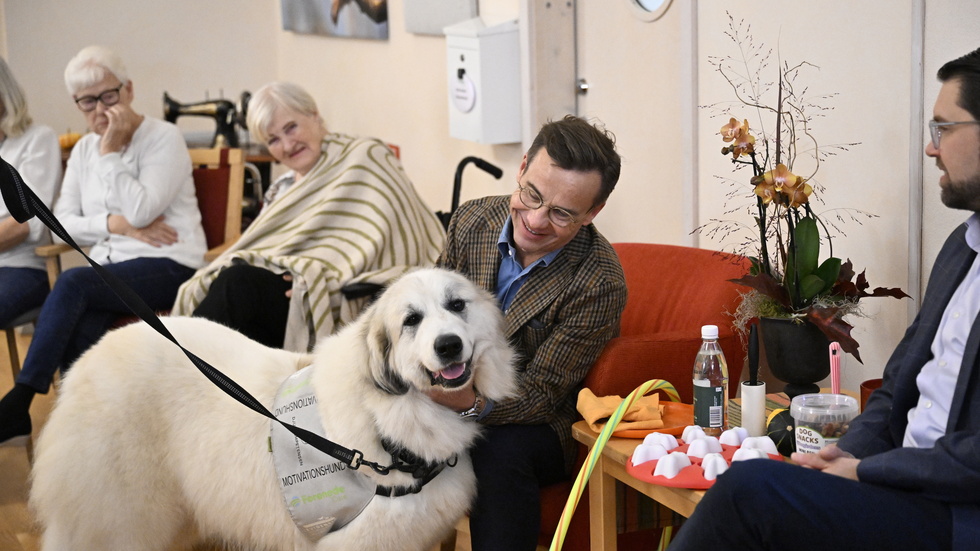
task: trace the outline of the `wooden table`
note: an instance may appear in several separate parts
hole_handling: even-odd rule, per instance
[[[620,481],[684,516],[689,518],[706,491],[661,486],[642,481],[625,472],[625,466],[637,446],[642,443],[642,439],[633,439],[612,437],[607,442],[589,481],[591,550],[616,551],[617,521],[615,480]],[[578,421],[572,427],[573,438],[591,449],[598,436],[585,421]],[[767,412],[780,408],[788,408],[790,401],[784,393],[767,394]],[[734,399],[729,401],[729,421],[736,425],[740,422],[740,400]],[[853,391],[843,390],[844,394],[857,397]],[[830,392],[829,388],[822,388],[821,392]]]
[[[617,533],[616,498],[615,481],[618,480],[686,517],[691,515],[704,494],[705,490],[696,490],[668,487],[648,483],[635,478],[626,472],[625,466],[636,446],[642,443],[642,439],[612,438],[608,439],[589,482],[590,526],[591,550],[615,551],[617,544]],[[572,426],[573,437],[591,449],[599,435],[591,430],[585,421],[579,421]]]

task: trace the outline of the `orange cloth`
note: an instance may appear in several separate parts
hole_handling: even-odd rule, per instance
[[[637,399],[625,413],[616,430],[638,430],[663,428],[663,407],[659,403],[659,394],[655,393]],[[589,424],[591,429],[596,432],[600,432],[605,423],[624,400],[618,396],[613,396],[596,397],[589,388],[583,388],[578,395],[577,406],[578,411]]]

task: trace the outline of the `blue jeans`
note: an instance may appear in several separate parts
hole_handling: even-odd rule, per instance
[[[47,275],[44,270],[32,268],[12,267],[0,267],[0,325],[6,325],[17,317],[34,308],[40,306],[48,295],[49,289]]]
[[[701,550],[769,550],[820,551],[850,549],[873,550],[914,549],[918,551],[947,549],[951,548],[952,528],[951,512],[948,505],[898,490],[855,481],[778,461],[755,459],[734,463],[730,469],[720,476],[681,528],[668,551]]]
[[[131,312],[94,270],[88,266],[68,270],[61,274],[42,308],[35,332],[21,371],[15,382],[30,386],[40,393],[47,393],[56,370],[68,368],[79,356],[100,339],[116,320]],[[173,305],[179,286],[196,271],[166,258],[138,258],[133,260],[104,265],[105,269],[111,272],[128,285],[154,310],[169,310]]]

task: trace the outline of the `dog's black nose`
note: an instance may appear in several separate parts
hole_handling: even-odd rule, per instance
[[[463,347],[462,339],[457,335],[453,334],[445,334],[436,338],[434,345],[434,349],[439,358],[446,361],[453,361],[458,360]]]

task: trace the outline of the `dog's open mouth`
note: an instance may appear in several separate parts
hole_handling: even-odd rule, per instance
[[[433,386],[438,385],[447,388],[456,388],[462,386],[470,379],[471,373],[470,362],[456,362],[435,373],[429,372],[430,379]]]

